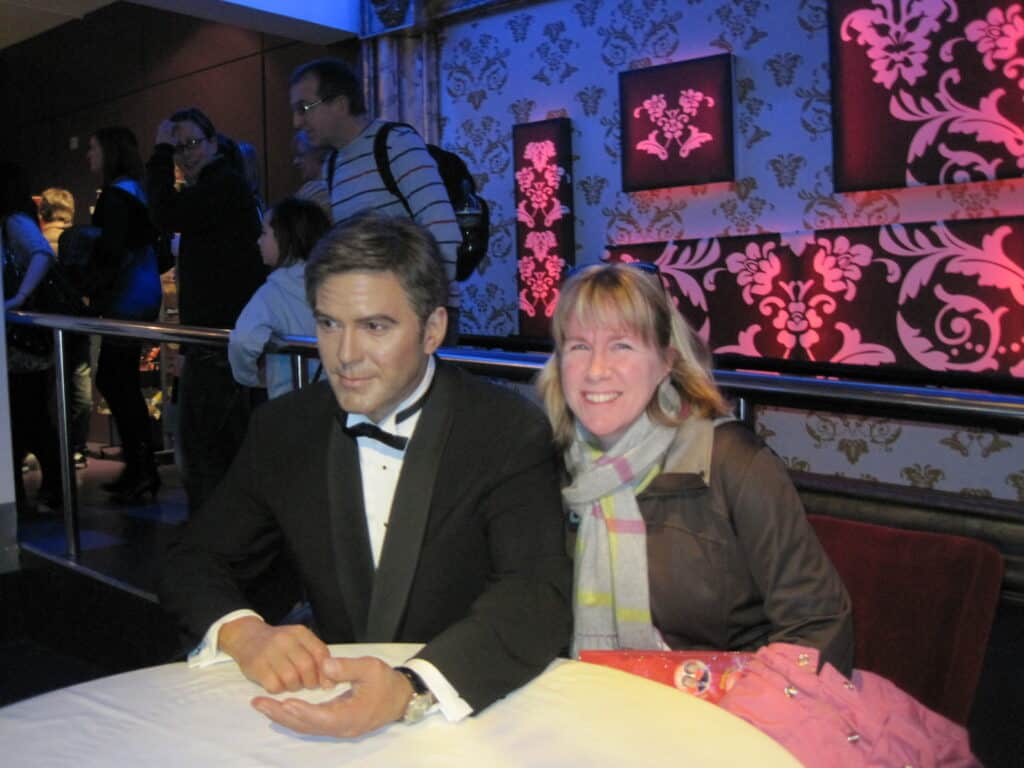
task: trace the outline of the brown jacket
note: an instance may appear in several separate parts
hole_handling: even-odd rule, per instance
[[[850,598],[807,521],[802,503],[780,459],[744,426],[734,422],[715,426],[704,420],[704,451],[691,449],[681,456],[670,447],[664,470],[638,497],[639,509],[646,522],[651,608],[654,623],[671,648],[753,650],[776,641],[810,646],[820,650],[822,663],[830,662],[846,675],[851,671],[854,642]]]

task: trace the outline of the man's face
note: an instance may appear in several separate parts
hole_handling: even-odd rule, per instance
[[[298,130],[305,130],[310,143],[314,146],[329,146],[338,147],[343,145],[339,135],[347,110],[347,100],[343,97],[334,96],[322,101],[319,92],[319,78],[314,74],[308,74],[290,88],[289,95],[294,127]]]
[[[190,121],[175,123],[172,131],[175,143],[175,151],[174,156],[176,164],[180,167],[188,184],[195,184],[201,172],[213,159],[217,153],[217,142],[216,137],[205,137],[199,126]]]
[[[317,290],[315,312],[319,353],[331,386],[341,407],[349,413],[363,414],[378,423],[411,394],[422,379],[430,356],[443,340],[447,323],[445,308],[439,307],[433,311],[424,325],[420,321],[397,277],[391,272],[354,271],[329,276]]]

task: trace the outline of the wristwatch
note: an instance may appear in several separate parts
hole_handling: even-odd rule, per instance
[[[408,680],[413,690],[413,694],[407,705],[402,721],[407,724],[412,724],[418,722],[424,718],[430,709],[436,702],[436,698],[416,672],[408,667],[399,666],[393,668]]]

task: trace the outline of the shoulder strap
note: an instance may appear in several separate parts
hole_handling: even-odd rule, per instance
[[[327,186],[329,198],[331,196],[333,189],[333,182],[335,174],[337,157],[339,150],[335,147],[329,155],[328,164]]]
[[[387,139],[391,129],[397,126],[407,127],[414,130],[408,123],[386,122],[377,131],[374,141],[374,156],[377,169],[386,188],[393,196],[397,197],[405,208],[410,218],[414,218],[412,210],[408,202],[397,185],[390,167],[390,157],[387,145]]]

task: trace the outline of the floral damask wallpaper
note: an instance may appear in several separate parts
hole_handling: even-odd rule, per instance
[[[512,125],[557,117],[572,119],[576,264],[598,261],[609,247],[873,227],[1024,215],[1024,180],[1017,178],[843,193],[834,191],[829,2],[825,0],[557,0],[513,5],[469,19],[454,16],[440,31],[439,81],[443,144],[466,157],[491,208],[492,233],[488,258],[463,289],[462,332],[500,336],[518,333]],[[622,192],[618,73],[725,52],[733,54],[735,181],[630,193]],[[864,469],[886,449],[862,435],[878,433],[871,420],[847,417],[826,427],[823,417],[803,412],[761,412],[762,429],[779,452],[793,465],[805,462],[814,472],[872,477],[909,486],[928,482],[947,490],[1024,501],[1024,438],[999,435],[997,448],[984,449],[985,439],[960,432],[893,423],[892,459]],[[1021,312],[1020,299],[1012,295],[1006,311]],[[950,451],[950,464],[939,466],[933,456]],[[994,471],[981,488],[979,465]],[[1009,14],[1013,3],[993,3]],[[966,454],[947,446],[946,442],[962,444]]]

